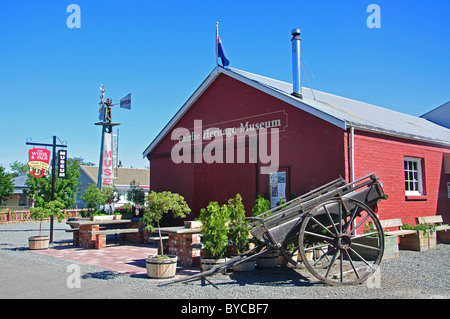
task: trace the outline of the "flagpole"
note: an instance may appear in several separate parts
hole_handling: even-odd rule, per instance
[[[218,26],[219,22],[216,22],[216,34],[215,41],[216,57],[216,69],[218,66],[218,35],[219,37],[218,32]]]

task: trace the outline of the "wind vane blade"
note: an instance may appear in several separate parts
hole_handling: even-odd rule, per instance
[[[120,100],[120,107],[123,108],[131,110],[131,93],[130,93],[124,97]]]

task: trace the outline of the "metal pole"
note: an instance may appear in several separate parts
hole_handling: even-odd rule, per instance
[[[55,186],[56,164],[56,147],[67,147],[67,145],[57,145],[56,142],[57,137],[53,135],[53,142],[52,144],[42,143],[26,142],[26,145],[34,145],[52,147],[53,152],[52,157],[53,155],[52,162],[52,181],[51,200],[55,200]],[[53,241],[53,229],[54,219],[52,215],[50,218],[50,238],[49,242],[52,243]]]
[[[52,170],[52,182],[51,201],[55,200],[55,184],[56,164],[56,136],[53,136],[53,141]],[[54,218],[53,214],[50,218],[50,238],[49,242],[53,244],[53,236],[54,222]]]

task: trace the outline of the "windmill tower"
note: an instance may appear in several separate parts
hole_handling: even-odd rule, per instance
[[[100,156],[98,176],[97,184],[98,188],[107,187],[113,187],[114,171],[114,167],[113,163],[118,161],[118,159],[112,156],[117,156],[118,144],[114,145],[114,140],[113,127],[121,124],[119,123],[113,123],[112,118],[112,106],[114,106],[112,99],[105,99],[105,90],[103,84],[100,87],[100,97],[99,122],[93,124],[102,126],[102,130],[100,150]],[[129,94],[120,100],[120,107],[122,108],[131,109],[131,94]]]

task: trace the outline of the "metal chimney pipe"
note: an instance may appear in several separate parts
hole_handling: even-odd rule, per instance
[[[293,80],[293,91],[292,95],[298,98],[302,98],[300,82],[301,71],[300,52],[300,44],[301,40],[300,35],[301,34],[300,29],[293,29],[291,32],[292,36],[293,36],[291,40],[292,44],[292,58]]]

